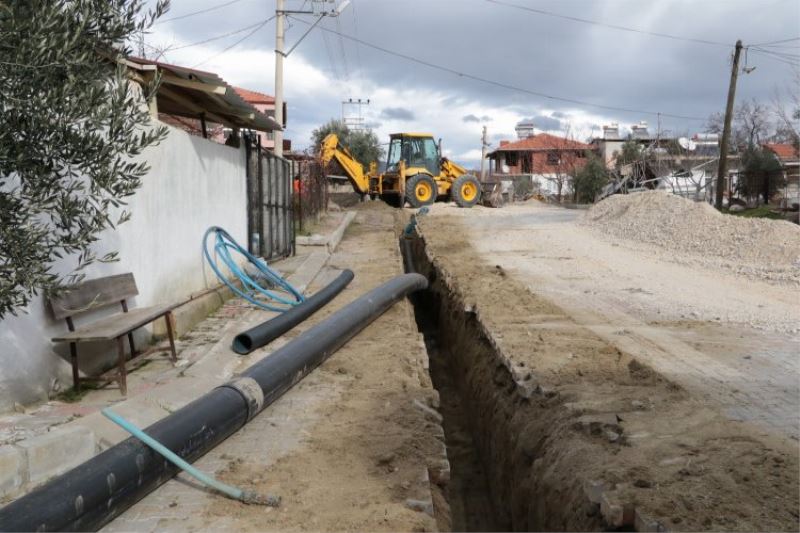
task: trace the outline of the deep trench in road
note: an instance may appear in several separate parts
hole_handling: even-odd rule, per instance
[[[572,431],[561,431],[568,423],[561,399],[526,378],[516,375],[474,307],[426,250],[424,238],[404,236],[400,243],[405,269],[425,275],[429,281],[429,288],[411,296],[418,328],[423,335],[428,354],[431,381],[438,392],[449,472],[446,483],[439,485],[448,504],[435,509],[438,523],[456,531],[549,531],[560,530],[593,531],[606,529],[598,505],[586,498],[580,481],[570,472],[561,469],[557,453],[575,436]]]

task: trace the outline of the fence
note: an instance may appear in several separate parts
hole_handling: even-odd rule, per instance
[[[318,220],[320,215],[328,208],[328,190],[326,177],[322,166],[314,160],[293,161],[294,189],[295,194],[294,203],[294,220],[298,232],[304,231],[310,222]]]
[[[248,248],[250,252],[267,260],[289,256],[294,253],[294,247],[292,169],[292,162],[276,156],[270,152],[262,149],[256,135],[248,135],[244,137],[246,150],[247,166]]]

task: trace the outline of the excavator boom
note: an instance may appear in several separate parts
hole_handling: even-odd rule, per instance
[[[356,160],[347,148],[340,143],[337,135],[332,133],[325,137],[322,143],[320,152],[323,165],[328,165],[334,160],[349,179],[355,190],[361,194],[367,194],[369,191],[369,177],[365,172],[362,164]]]

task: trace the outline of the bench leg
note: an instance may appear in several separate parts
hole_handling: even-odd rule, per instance
[[[118,378],[121,394],[125,396],[127,395],[126,370],[125,364],[126,362],[124,344],[123,338],[121,336],[117,338],[118,356]]]
[[[80,381],[78,365],[77,347],[77,343],[70,343],[70,351],[72,371],[73,383],[73,387],[76,392],[80,392]]]
[[[172,313],[168,311],[165,315],[166,326],[170,345],[171,354],[170,358],[172,362],[176,362],[177,360],[175,345],[174,340],[174,334],[172,324]]]
[[[129,342],[130,350],[130,359],[133,359],[135,356],[135,346],[134,342],[133,333],[129,332],[127,336]]]

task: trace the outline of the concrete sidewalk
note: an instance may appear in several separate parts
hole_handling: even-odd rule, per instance
[[[162,340],[137,359],[141,366],[128,374],[128,397],[123,397],[114,385],[87,392],[79,401],[71,403],[55,400],[0,417],[0,501],[11,501],[50,479],[69,470],[128,437],[126,432],[102,416],[100,410],[108,406],[140,427],[146,427],[182,407],[267,355],[265,351],[256,351],[246,357],[238,356],[229,347],[236,334],[273,317],[276,313],[259,309],[239,298],[232,298],[177,339],[178,362],[174,365],[168,359],[168,343]],[[292,285],[305,292],[331,256],[327,248],[300,247],[296,256],[270,264],[284,274]],[[343,234],[352,217],[343,217],[334,233]]]

